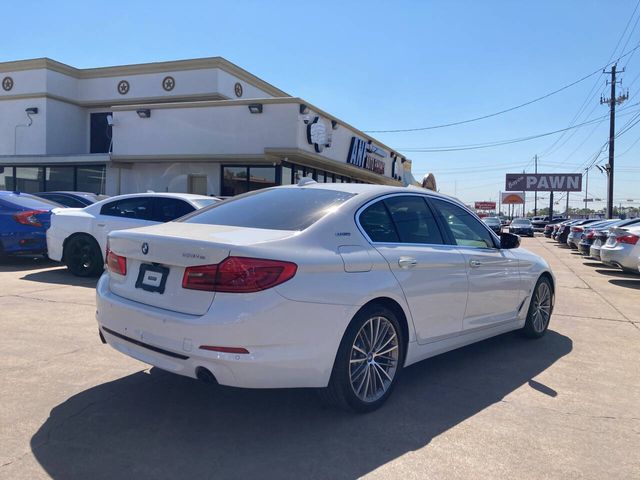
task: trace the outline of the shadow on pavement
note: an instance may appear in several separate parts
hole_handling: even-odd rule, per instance
[[[34,282],[38,282],[50,284],[55,284],[86,287],[89,288],[95,288],[98,280],[98,278],[94,278],[78,277],[69,272],[65,266],[57,269],[45,270],[26,274],[20,279]]]
[[[622,287],[640,290],[640,278],[636,280],[628,279],[613,279],[609,280],[609,283]]]
[[[600,274],[608,276],[615,276],[619,277],[632,279],[634,278],[638,278],[638,275],[632,274],[634,273],[629,273],[613,267],[613,268],[609,270],[601,269],[596,269],[595,271]]]
[[[582,264],[586,266],[593,267],[605,268],[613,269],[613,267],[609,267],[606,265],[600,262],[596,261],[586,261]]]
[[[145,479],[176,478],[357,478],[407,453],[424,447],[435,437],[476,414],[527,383],[572,350],[572,339],[550,330],[545,337],[536,341],[527,340],[515,333],[506,334],[420,363],[406,369],[389,401],[382,409],[367,415],[355,415],[323,407],[312,390],[247,390],[208,386],[193,380],[152,369],[150,374],[139,372],[79,393],[53,409],[48,419],[31,439],[31,447],[36,459],[53,479],[102,479],[127,478]],[[530,386],[548,397],[558,393],[551,388],[535,382]]]
[[[0,272],[16,272],[35,269],[48,268],[59,266],[60,264],[42,256],[19,256],[13,257],[9,256],[0,258]]]

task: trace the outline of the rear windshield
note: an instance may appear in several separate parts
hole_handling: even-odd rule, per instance
[[[517,219],[513,221],[512,224],[519,224],[528,225],[531,223],[530,220],[526,219]]]
[[[180,220],[189,223],[194,223],[233,226],[252,228],[299,231],[305,229],[352,197],[353,193],[321,189],[295,188],[277,188],[249,193],[211,206],[187,216]]]
[[[12,195],[1,196],[0,198],[15,205],[17,205],[23,208],[33,210],[49,210],[53,208],[59,208],[64,206],[57,203],[46,199],[40,198],[26,194],[14,194]]]
[[[487,224],[499,224],[500,222],[501,221],[497,218],[493,217],[488,217],[483,219]]]

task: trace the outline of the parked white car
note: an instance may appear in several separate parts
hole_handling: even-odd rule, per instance
[[[220,200],[216,198],[192,194],[170,193],[145,193],[115,196],[93,204],[84,208],[53,209],[51,217],[51,225],[46,233],[48,254],[51,259],[64,262],[72,273],[79,276],[98,276],[103,270],[103,254],[106,248],[107,236],[111,231],[153,225],[173,220]]]
[[[614,227],[609,229],[609,235],[605,244],[601,246],[600,253],[600,258],[602,262],[608,265],[617,267],[631,273],[636,273],[638,260],[640,256],[640,227],[634,226],[630,227]]]
[[[296,186],[284,186],[247,193],[167,224],[110,233],[106,269],[97,286],[97,319],[102,340],[124,354],[173,373],[230,386],[253,388],[321,387],[327,400],[359,412],[376,409],[388,398],[402,368],[417,361],[518,328],[531,337],[542,337],[547,330],[554,303],[554,278],[545,260],[519,247],[520,237],[506,233],[496,236],[475,214],[455,199],[423,189],[357,184],[317,184],[313,181]]]

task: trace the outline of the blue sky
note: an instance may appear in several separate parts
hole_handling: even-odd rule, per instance
[[[317,2],[253,1],[115,1],[103,2],[77,1],[41,2],[13,2],[3,5],[3,44],[0,61],[47,56],[79,68],[220,55],[293,95],[300,96],[363,130],[413,128],[463,120],[507,108],[550,92],[592,72],[608,63],[638,0],[596,1],[388,1]],[[577,129],[550,148],[559,135],[493,148],[452,152],[410,152],[416,177],[434,171],[441,190],[467,201],[496,199],[507,171],[532,171],[532,155],[540,154],[539,171],[573,171],[585,164],[608,138],[607,121]],[[586,107],[577,122],[607,114],[607,107],[599,105],[600,92],[605,91],[604,76],[595,75],[576,86],[533,105],[497,117],[460,126],[413,133],[381,133],[374,136],[400,150],[487,142],[538,134],[567,127],[584,102]],[[634,199],[640,205],[640,141],[640,126],[636,126],[617,139],[615,201]],[[622,106],[617,126],[622,127],[640,107],[632,105],[640,101],[640,53],[621,60],[623,86],[630,86],[630,99]],[[606,198],[605,177],[595,169],[591,171],[589,196]],[[617,58],[628,38],[627,51],[640,43],[640,23],[632,35],[624,37],[613,58]],[[640,15],[640,7],[629,28],[629,32]],[[582,205],[576,192],[572,205]]]

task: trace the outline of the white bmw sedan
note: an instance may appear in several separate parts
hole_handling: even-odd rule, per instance
[[[109,234],[105,272],[97,286],[97,316],[101,339],[120,352],[167,371],[225,385],[250,388],[320,387],[326,400],[360,413],[376,409],[389,397],[403,367],[438,354],[512,330],[522,330],[527,337],[542,337],[547,329],[554,304],[554,278],[546,261],[519,247],[519,237],[506,233],[498,238],[479,218],[456,199],[421,189],[358,184],[303,184],[296,186],[283,186],[245,194],[196,212],[175,222]]]

